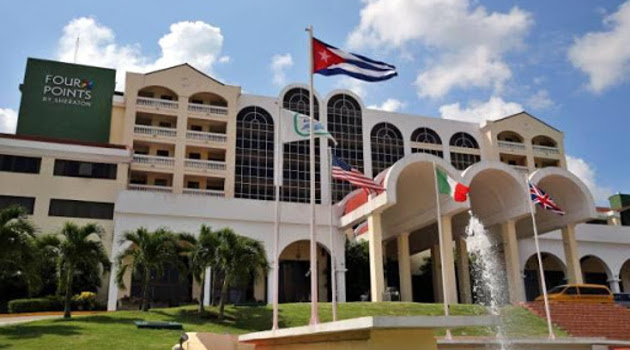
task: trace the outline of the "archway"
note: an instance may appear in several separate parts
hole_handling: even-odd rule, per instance
[[[619,274],[620,284],[620,286],[621,292],[626,293],[630,293],[630,259],[623,264]]]
[[[592,255],[588,255],[581,258],[580,262],[583,278],[584,283],[604,285],[604,286],[609,287],[608,281],[611,276],[610,271],[605,262],[598,257]]]
[[[311,300],[310,291],[310,242],[307,240],[300,240],[292,243],[285,247],[282,251],[279,258],[279,302],[283,303],[300,302],[308,302]],[[317,246],[318,277],[319,285],[318,294],[320,302],[331,300],[331,268],[330,255],[326,247],[318,243]]]
[[[548,290],[556,286],[561,285],[566,283],[566,268],[563,262],[556,256],[550,253],[541,252],[546,286]],[[540,279],[540,275],[538,262],[536,254],[533,254],[527,261],[524,268],[526,298],[529,302],[542,294]]]

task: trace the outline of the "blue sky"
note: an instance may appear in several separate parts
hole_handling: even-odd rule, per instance
[[[565,132],[565,145],[571,169],[589,185],[600,202],[613,191],[630,192],[629,162],[624,162],[624,143],[629,123],[626,119],[630,100],[630,2],[603,0],[505,1],[443,0],[195,1],[155,2],[150,4],[126,1],[51,1],[12,2],[5,4],[0,24],[2,54],[0,58],[0,129],[10,131],[19,103],[18,86],[22,80],[27,57],[71,60],[76,36],[81,36],[78,62],[141,71],[188,61],[226,83],[241,85],[248,94],[276,95],[284,83],[307,81],[307,38],[303,28],[314,24],[316,36],[330,44],[394,64],[398,67],[399,77],[382,84],[362,84],[341,77],[316,77],[316,87],[322,95],[338,87],[349,88],[361,94],[366,105],[413,114],[476,121],[485,118],[497,118],[523,109]]]

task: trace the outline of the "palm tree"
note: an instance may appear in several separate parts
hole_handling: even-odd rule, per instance
[[[198,301],[199,302],[198,311],[200,313],[204,312],[204,306],[203,302],[205,295],[205,271],[209,268],[216,268],[215,252],[218,245],[218,234],[212,230],[209,226],[202,225],[200,229],[199,237],[197,238],[189,234],[180,234],[180,240],[185,250],[185,254],[189,259],[189,269],[196,282],[201,286]]]
[[[226,228],[217,232],[218,243],[216,251],[216,257],[217,267],[223,272],[224,276],[221,292],[219,305],[220,309],[219,319],[223,319],[226,298],[229,286],[240,279],[252,276],[255,278],[260,271],[266,273],[269,267],[266,257],[266,253],[263,244],[259,241],[246,237],[238,235],[230,228]]]
[[[101,268],[105,271],[109,271],[111,266],[107,253],[101,241],[104,234],[104,230],[102,226],[92,223],[81,226],[71,222],[66,222],[59,233],[54,237],[49,237],[47,245],[55,247],[57,254],[57,271],[59,279],[58,287],[60,292],[64,293],[64,318],[71,318],[71,302],[73,279],[80,269],[88,268],[89,269]]]
[[[116,274],[116,282],[119,288],[123,289],[125,286],[123,278],[128,269],[141,275],[142,281],[142,311],[148,311],[149,305],[149,286],[152,272],[162,275],[168,263],[179,263],[177,246],[178,244],[177,239],[173,233],[164,228],[160,228],[153,232],[141,227],[134,231],[126,231],[118,244],[129,244],[129,246],[116,257],[116,265],[118,268]]]

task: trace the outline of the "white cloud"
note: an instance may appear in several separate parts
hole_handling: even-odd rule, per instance
[[[406,106],[406,103],[392,98],[388,98],[380,105],[371,105],[367,107],[371,109],[376,109],[391,112],[395,112],[400,110]]]
[[[64,27],[62,36],[58,43],[56,59],[73,63],[77,38],[79,36],[79,46],[77,58],[77,63],[113,68],[117,69],[117,88],[121,90],[124,86],[125,71],[129,71],[142,73],[184,63],[188,63],[200,70],[211,74],[214,63],[230,61],[228,56],[220,56],[223,43],[223,36],[220,29],[202,21],[184,21],[171,24],[170,31],[159,39],[158,43],[161,49],[160,57],[153,59],[144,55],[139,44],[127,45],[118,44],[112,29],[97,22],[94,18],[86,17],[74,18]]]
[[[581,37],[575,39],[574,43],[568,51],[568,58],[575,67],[586,73],[589,77],[588,87],[592,92],[599,93],[610,87],[620,84],[628,80],[630,72],[630,0],[619,6],[618,11],[607,16],[603,19],[604,26],[608,27],[609,31],[590,32]]]
[[[346,89],[351,91],[361,98],[361,99],[365,99],[367,95],[367,91],[368,83],[363,81],[348,77],[343,77],[340,79],[338,79],[335,85],[338,88]]]
[[[485,120],[494,120],[523,111],[523,107],[519,104],[514,102],[506,102],[501,97],[493,96],[487,102],[475,101],[471,101],[468,106],[464,108],[460,107],[459,102],[447,105],[443,105],[439,109],[442,118],[471,122],[480,123]]]
[[[273,73],[273,77],[272,82],[277,86],[284,86],[286,83],[286,70],[292,67],[294,63],[291,54],[288,53],[283,55],[273,55],[270,67]]]
[[[17,111],[8,108],[6,109],[0,108],[0,133],[7,133],[14,134],[16,129],[17,123]]]
[[[527,101],[527,105],[531,106],[535,110],[543,110],[551,107],[555,105],[554,101],[550,97],[548,91],[544,89],[539,90],[531,96],[529,98]]]
[[[596,180],[596,169],[581,158],[574,157],[567,155],[566,157],[568,170],[575,174],[578,178],[584,182],[591,192],[596,203],[602,205],[608,205],[608,197],[614,193],[611,188],[598,184]]]
[[[353,48],[398,49],[405,51],[408,45],[420,43],[437,52],[437,56],[431,58],[425,70],[419,73],[416,84],[420,97],[442,98],[453,89],[474,87],[493,88],[496,93],[513,74],[504,60],[504,54],[523,47],[525,37],[533,23],[531,14],[516,7],[506,12],[489,12],[482,6],[475,6],[476,2],[468,0],[365,0],[359,25],[348,36],[348,45]]]

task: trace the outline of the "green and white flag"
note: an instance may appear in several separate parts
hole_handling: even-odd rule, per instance
[[[310,136],[310,118],[308,116],[288,110],[282,108],[281,112],[282,124],[282,142],[286,143],[304,140],[309,140]],[[316,120],[313,121],[314,131],[314,137],[321,137],[331,139],[336,146],[337,142],[330,133],[329,133],[324,124]]]

